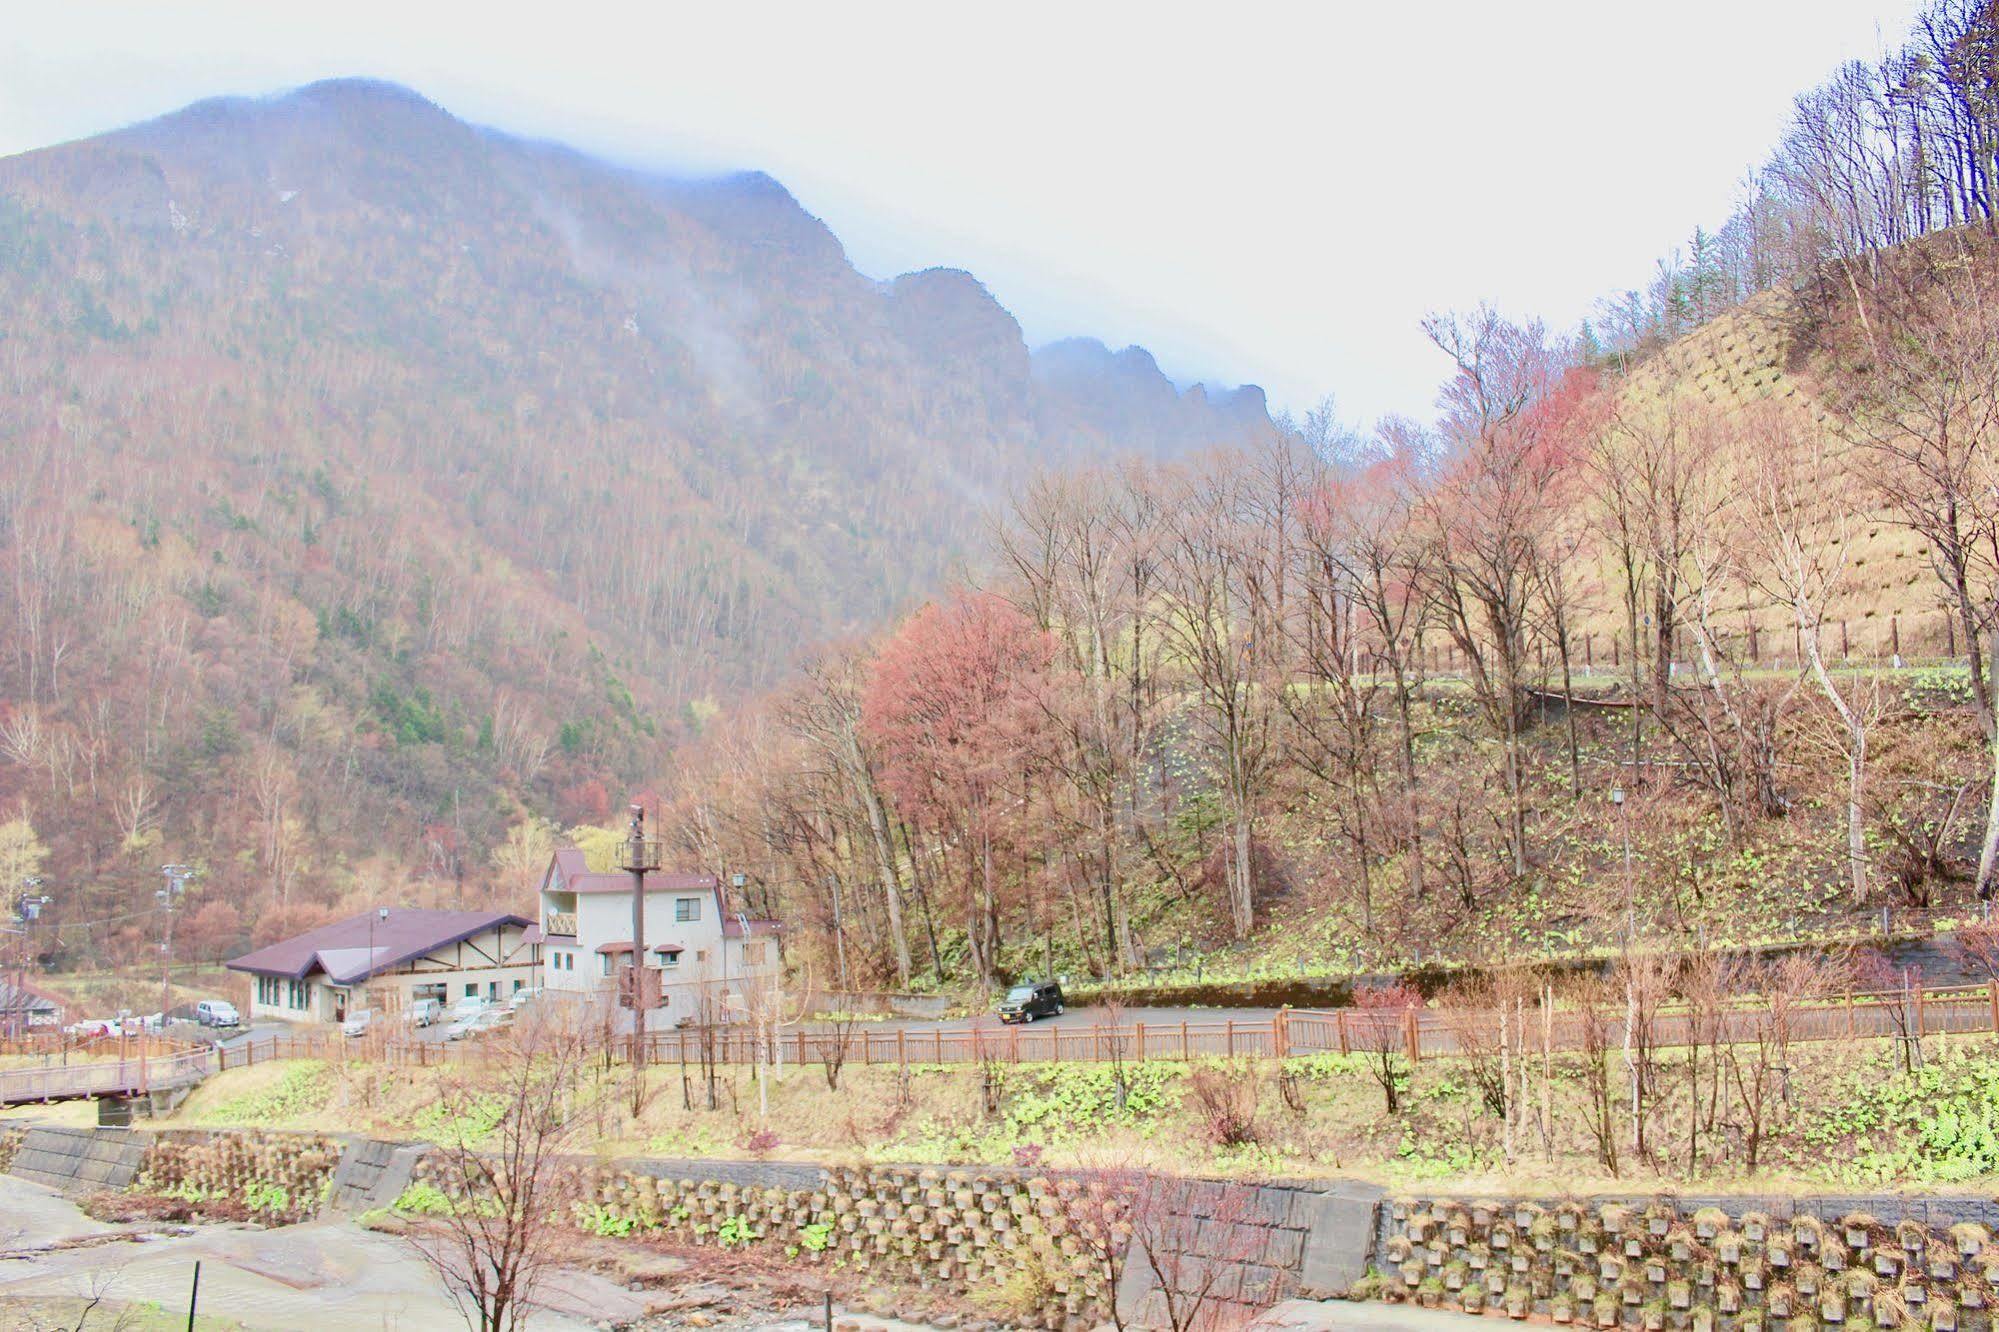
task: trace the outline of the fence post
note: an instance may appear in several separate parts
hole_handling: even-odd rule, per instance
[[[1228,1057],[1232,1059],[1236,1054],[1235,1041],[1235,1019],[1227,1019],[1226,1030],[1226,1045]]]
[[[1919,1040],[1926,1035],[1926,997],[1923,977],[1916,976],[1913,981],[1914,988],[1916,1027],[1916,1035]]]
[[[1288,1029],[1288,1011],[1281,1010],[1273,1017],[1272,1028],[1272,1049],[1274,1057],[1280,1059],[1288,1057],[1289,1052]]]
[[[1189,1033],[1187,1021],[1183,1018],[1180,1025],[1181,1057],[1184,1063],[1190,1059]]]
[[[1988,983],[1991,1017],[1991,1026],[1994,1033],[1999,1033],[1999,979],[1994,979]]]
[[[1347,1011],[1342,1008],[1335,1010],[1339,1049],[1342,1056],[1350,1054],[1347,1018]]]
[[[1050,1029],[1052,1038],[1053,1062],[1061,1063],[1061,1029],[1058,1025]]]
[[[1145,1029],[1145,1024],[1141,1021],[1134,1024],[1136,1051],[1136,1059],[1142,1062],[1146,1057],[1145,1048],[1146,1044]],[[1995,1024],[1995,1030],[1999,1030],[1999,1024]]]
[[[1405,1009],[1405,1035],[1408,1059],[1412,1066],[1420,1062],[1420,1045],[1416,1009]]]
[[[942,1028],[933,1028],[933,1046],[934,1062],[940,1064],[944,1063],[942,1049],[943,1045]]]

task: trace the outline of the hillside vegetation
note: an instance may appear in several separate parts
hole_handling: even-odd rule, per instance
[[[1840,171],[1930,171],[1923,163],[1824,153],[1787,161],[1784,281],[1689,330],[1612,349],[1482,309],[1425,323],[1452,366],[1433,421],[1351,432],[1324,420],[1267,445],[1184,461],[1047,474],[1005,506],[984,577],[939,599],[866,647],[827,655],[680,774],[674,816],[688,858],[742,868],[814,932],[804,955],[815,970],[887,983],[985,983],[1052,970],[1114,978],[1208,954],[1203,973],[1333,971],[1656,945],[1673,950],[1868,931],[1884,906],[1962,920],[1999,889],[1999,753],[1989,637],[1999,629],[1999,247],[1992,224],[1938,210],[1926,226],[1840,212],[1855,197],[1906,208],[1906,181],[1841,181]]]
[[[0,613],[0,798],[58,899],[51,953],[150,948],[155,865],[172,858],[201,867],[193,908],[214,907],[188,946],[221,952],[323,912],[340,899],[519,898],[551,825],[593,820],[670,768],[674,749],[743,692],[781,679],[803,645],[859,631],[929,592],[967,548],[985,506],[1031,469],[1133,449],[1164,456],[1269,429],[1259,390],[1181,392],[1139,348],[1116,353],[1086,339],[1030,354],[1014,321],[968,273],[937,269],[879,283],[853,270],[835,236],[765,175],[681,181],[465,125],[406,89],[340,81],[265,100],[208,101],[149,124],[0,161]]]

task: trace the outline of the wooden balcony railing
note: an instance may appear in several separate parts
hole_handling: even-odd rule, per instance
[[[577,912],[548,912],[545,919],[545,935],[573,937],[577,934]]]

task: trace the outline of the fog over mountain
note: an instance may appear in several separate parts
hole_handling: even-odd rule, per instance
[[[311,832],[343,841],[323,820],[420,824],[478,803],[484,819],[591,783],[655,771],[672,738],[736,692],[772,682],[812,644],[870,626],[925,595],[970,547],[988,505],[1032,468],[1118,454],[1173,455],[1270,429],[1260,389],[1178,390],[1143,351],[1075,341],[1030,351],[1015,321],[971,274],[940,268],[877,283],[852,267],[838,239],[768,175],[670,179],[463,123],[407,88],[339,80],[268,98],[207,100],[157,120],[0,161],[0,498],[17,567],[2,596],[23,626],[5,692],[45,735],[72,733],[98,770],[141,786],[153,821],[179,798],[214,803],[257,752],[319,801]]]

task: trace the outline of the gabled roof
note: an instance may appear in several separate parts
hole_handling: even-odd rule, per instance
[[[724,937],[739,938],[744,936],[746,923],[750,937],[773,936],[782,932],[782,922],[769,919],[749,919],[745,921],[733,915],[724,917],[723,928]]]
[[[431,952],[456,944],[501,926],[528,927],[533,922],[513,913],[391,908],[385,920],[372,910],[304,933],[228,961],[229,969],[300,980],[316,969],[337,984],[353,984]]]
[[[583,850],[565,846],[554,851],[553,870],[562,882],[561,891],[581,894],[610,893],[631,894],[631,876],[623,871],[590,871]],[[647,894],[657,893],[707,891],[714,894],[719,907],[720,898],[718,881],[713,875],[681,872],[653,872],[646,877]]]

